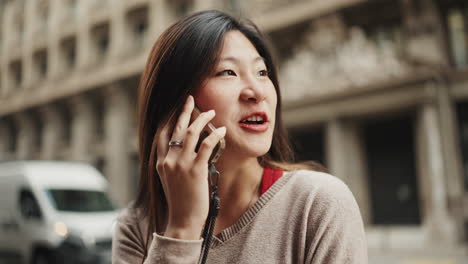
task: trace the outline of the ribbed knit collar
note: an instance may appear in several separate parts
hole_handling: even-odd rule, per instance
[[[215,248],[220,245],[224,243],[241,231],[245,227],[250,223],[261,210],[278,192],[289,180],[294,173],[292,172],[284,172],[284,175],[279,179],[262,195],[259,198],[246,212],[242,214],[240,218],[232,225],[223,230],[217,235],[213,237],[211,248]]]

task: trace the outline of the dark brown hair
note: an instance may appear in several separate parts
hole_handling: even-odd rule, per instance
[[[163,189],[156,170],[156,144],[154,140],[157,130],[173,115],[178,114],[187,96],[203,82],[214,69],[223,44],[223,40],[226,33],[232,30],[238,30],[249,39],[265,62],[271,80],[276,90],[278,101],[276,111],[276,117],[272,145],[269,151],[258,159],[263,166],[280,167],[287,170],[300,168],[311,167],[293,163],[293,154],[281,116],[281,101],[279,84],[272,56],[268,49],[263,37],[255,25],[247,21],[240,21],[220,11],[202,11],[184,18],[174,24],[164,31],[153,46],[145,68],[142,75],[139,87],[139,107],[138,112],[139,132],[140,178],[137,195],[134,205],[148,218],[149,224],[148,234],[154,231],[161,232],[165,229],[167,205]]]

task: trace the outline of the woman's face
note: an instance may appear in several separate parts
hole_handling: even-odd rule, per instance
[[[215,127],[226,126],[227,132],[225,137],[226,143],[225,153],[237,154],[246,157],[258,157],[264,155],[270,149],[275,123],[275,113],[277,101],[277,95],[273,84],[268,76],[266,65],[251,42],[240,31],[230,31],[225,36],[224,43],[220,56],[219,62],[215,67],[215,71],[193,95],[197,106],[203,111],[213,109],[217,112],[212,122]]]

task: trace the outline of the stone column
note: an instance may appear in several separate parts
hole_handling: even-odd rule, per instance
[[[0,33],[1,33],[2,44],[0,47],[1,51],[0,49],[1,54],[6,54],[7,49],[9,45],[7,44],[11,41],[12,31],[12,4],[10,3],[4,3],[3,10],[3,14],[0,18],[1,26],[0,24],[1,29]],[[1,60],[2,66],[4,62],[6,57],[4,55],[1,57],[5,58]]]
[[[156,40],[163,31],[169,24],[170,20],[172,22],[170,12],[166,12],[169,7],[167,1],[163,0],[155,0],[149,2],[149,8],[148,19],[149,27],[148,32],[149,38],[152,42],[156,41]]]
[[[132,190],[133,182],[131,178],[130,167],[130,157],[128,148],[129,144],[130,108],[130,102],[128,92],[118,84],[113,84],[105,90],[106,106],[104,121],[104,132],[105,136],[104,149],[106,162],[104,170],[105,174],[109,181],[110,187],[110,195],[119,205],[124,206],[133,198]]]
[[[77,70],[85,68],[92,62],[91,57],[92,52],[91,47],[91,41],[89,20],[89,14],[88,9],[91,4],[91,0],[82,0],[77,2],[77,14],[76,16],[80,18],[78,23],[76,23],[77,29],[77,33],[76,39],[77,41],[76,46],[76,50]]]
[[[33,58],[34,46],[36,43],[34,40],[35,34],[37,30],[37,10],[35,10],[36,5],[36,1],[25,1],[24,12],[25,12],[24,19],[24,33],[23,40],[21,44],[23,49],[22,56],[22,83],[25,87],[32,88],[32,89],[36,88],[33,84],[37,81],[34,72],[34,65]]]
[[[41,156],[42,159],[50,160],[57,159],[59,155],[60,148],[63,147],[64,131],[64,125],[63,118],[58,107],[53,105],[46,105],[41,111],[43,118],[43,134]]]
[[[458,130],[453,102],[450,97],[448,83],[440,73],[440,69],[446,68],[449,63],[448,59],[450,50],[447,46],[446,35],[443,18],[435,0],[421,0],[417,6],[414,1],[402,0],[402,9],[404,13],[404,23],[405,29],[410,37],[407,41],[407,45],[405,57],[408,62],[418,65],[424,65],[428,71],[434,72],[434,82],[429,85],[428,89],[432,89],[435,95],[436,101],[437,122],[441,155],[443,170],[444,183],[447,184],[446,197],[447,206],[451,209],[447,209],[452,221],[454,221],[456,230],[455,235],[460,242],[464,237],[465,229],[463,210],[463,199],[464,194],[463,185],[463,173],[458,135],[457,134]]]
[[[0,17],[2,24],[0,25],[2,28],[1,33],[2,45],[0,46],[1,50],[2,58],[0,61],[1,71],[2,74],[1,83],[2,96],[5,96],[10,93],[13,87],[11,84],[11,79],[9,70],[9,66],[10,56],[7,56],[12,38],[14,35],[13,28],[13,5],[11,2],[4,4],[3,16]]]
[[[366,163],[364,146],[359,125],[355,122],[342,120],[336,118],[329,121],[326,126],[326,151],[327,163],[330,173],[342,179],[349,187],[353,193],[360,208],[363,219],[365,224],[370,223],[371,220],[369,187],[366,168]]]
[[[87,97],[80,95],[72,98],[71,105],[73,120],[72,118],[71,131],[71,159],[79,161],[92,162],[92,160],[89,153],[91,144],[94,142],[94,137],[96,129],[96,117],[95,110],[91,101]]]
[[[127,35],[125,31],[125,1],[118,0],[120,1],[113,1],[111,5],[109,2],[111,20],[110,25],[109,40],[110,38],[110,56],[113,61],[121,61],[121,55],[123,55],[126,50],[128,50],[129,45],[128,45],[130,41],[134,41],[131,39],[129,40]]]
[[[22,159],[32,159],[36,157],[38,136],[39,136],[40,132],[36,131],[36,127],[31,116],[27,113],[20,113],[14,116],[16,124],[17,129],[18,127],[17,144],[17,149],[16,158],[21,160]]]
[[[443,155],[444,155],[445,170],[447,189],[448,190],[447,195],[449,211],[450,215],[456,223],[456,239],[460,241],[464,240],[465,229],[463,207],[464,209],[463,202],[464,197],[462,156],[458,131],[459,131],[458,124],[456,120],[455,107],[454,103],[450,97],[448,84],[440,78],[437,83],[432,84],[436,89],[438,108],[438,113]]]
[[[2,41],[2,45],[0,45],[0,53],[2,54],[2,58],[0,61],[0,71],[1,75],[0,82],[0,97],[5,97],[9,91],[8,86],[8,74],[7,59],[9,57],[4,55],[7,54],[7,49],[9,41],[10,41],[9,34],[11,30],[8,26],[9,26],[9,21],[6,19],[9,17],[7,12],[10,11],[5,3],[4,5],[4,11],[3,9],[4,14],[0,18],[0,25],[1,29],[0,32]]]
[[[429,232],[430,243],[441,243],[454,242],[455,235],[455,228],[453,219],[449,215],[447,204],[447,186],[444,160],[441,133],[437,105],[433,103],[426,103],[420,107],[417,114],[416,131],[416,138],[419,179],[420,185],[422,187],[421,194],[423,217],[423,225]]]
[[[48,63],[47,75],[51,77],[55,77],[61,73],[60,60],[60,45],[59,43],[60,39],[59,30],[61,26],[60,21],[61,15],[64,10],[60,8],[64,1],[62,0],[50,0],[49,7],[50,7],[49,14],[49,23],[48,38],[48,46],[47,50],[48,54]]]
[[[333,175],[338,177],[344,181],[347,181],[346,161],[349,157],[345,151],[346,138],[344,125],[342,120],[334,119],[328,121],[326,125],[326,137],[325,135],[326,145],[325,149],[326,153],[326,160],[329,170]]]

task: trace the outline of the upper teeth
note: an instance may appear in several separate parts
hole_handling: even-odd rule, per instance
[[[254,115],[256,116],[252,116],[245,120],[243,121],[258,121],[256,122],[260,121],[263,121],[263,117],[262,117],[258,115]]]

